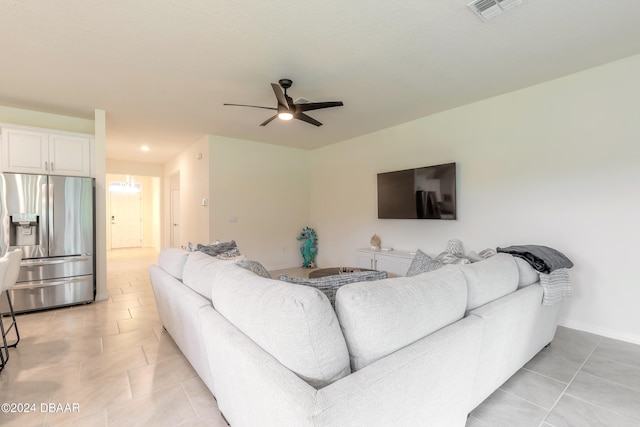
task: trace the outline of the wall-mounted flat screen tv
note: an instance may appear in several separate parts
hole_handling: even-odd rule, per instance
[[[457,219],[456,204],[456,163],[445,164],[377,174],[378,218],[385,219],[436,219],[453,220]]]

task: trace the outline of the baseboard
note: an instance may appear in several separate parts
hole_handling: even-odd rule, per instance
[[[108,293],[104,293],[106,294],[97,294],[95,298],[96,302],[97,301],[107,300],[109,297]]]
[[[640,345],[640,336],[632,334],[621,333],[620,331],[604,328],[599,326],[567,319],[563,319],[561,318],[558,323],[561,326],[599,335],[606,337],[631,343]]]

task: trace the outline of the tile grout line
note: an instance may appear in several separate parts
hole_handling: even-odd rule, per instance
[[[556,407],[559,402],[566,393],[568,389],[571,385],[586,363],[592,355],[595,350],[602,341],[604,337],[600,337],[598,341],[581,364],[577,370],[558,397],[552,406],[548,411],[543,420],[539,426],[541,427],[545,423],[552,425],[546,421],[547,419]]]

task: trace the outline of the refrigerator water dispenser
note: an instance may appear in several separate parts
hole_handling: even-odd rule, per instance
[[[10,246],[31,246],[39,244],[39,216],[35,213],[21,213],[19,214],[14,214],[10,216]]]

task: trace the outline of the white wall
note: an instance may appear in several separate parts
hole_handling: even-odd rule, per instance
[[[493,98],[316,150],[312,154],[310,218],[319,235],[318,265],[341,265],[355,262],[355,248],[368,246],[370,237],[376,232],[381,236],[383,245],[406,250],[420,249],[434,255],[444,250],[447,239],[460,238],[468,251],[515,244],[541,244],[559,249],[576,263],[571,271],[575,295],[563,305],[562,324],[617,338],[640,343],[640,287],[637,277],[640,206],[640,122],[638,116],[640,97],[640,56],[635,56],[543,84]],[[376,174],[380,172],[456,161],[458,168],[458,221],[419,220],[377,220]]]
[[[81,133],[94,134],[95,130],[95,124],[94,119],[86,119],[47,113],[4,106],[0,106],[0,122],[29,126]]]
[[[211,146],[210,159],[211,169],[210,240],[235,240],[241,252],[271,269],[300,266],[302,262],[297,237],[303,227],[309,225],[309,151],[210,135]],[[181,189],[187,185],[181,175]]]
[[[106,219],[106,158],[107,118],[106,111],[95,108],[94,113],[94,144],[92,168],[96,183],[95,198],[96,198],[95,213],[96,228],[95,232],[96,238],[96,300],[104,300],[108,298],[107,283],[106,238],[106,227],[104,226]]]
[[[171,177],[179,173],[180,178],[181,246],[186,247],[188,242],[196,243],[209,242],[209,209],[208,202],[210,198],[209,181],[209,137],[207,136],[196,142],[171,161],[164,165],[163,210],[165,214],[163,222],[163,241],[162,246],[169,246],[170,226],[169,216],[170,208],[170,195]],[[201,204],[202,199],[207,199],[207,207]]]
[[[158,177],[162,177],[164,172],[164,165],[153,163],[146,163],[127,161],[116,159],[107,159],[106,164],[107,172],[112,174],[133,175],[137,175]]]

